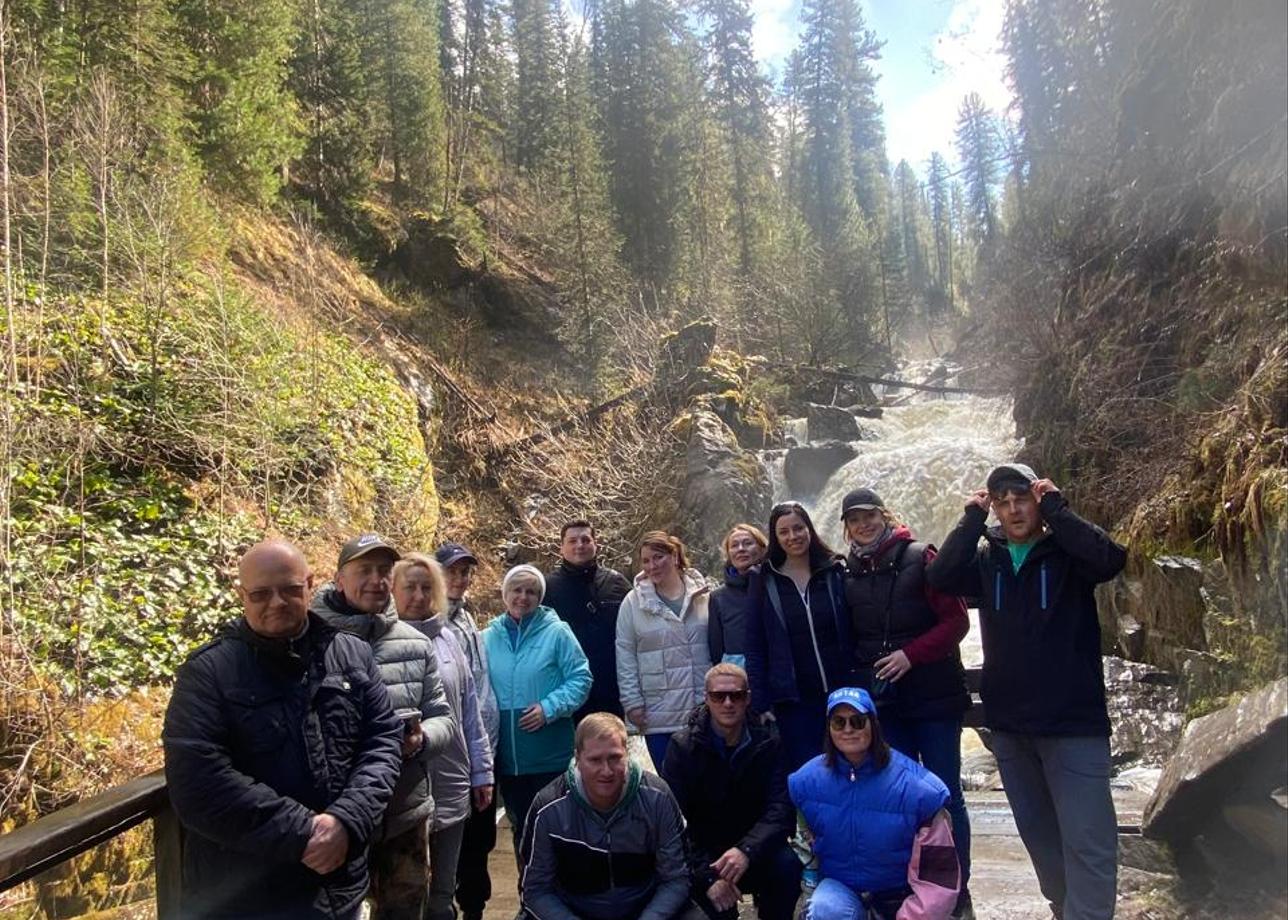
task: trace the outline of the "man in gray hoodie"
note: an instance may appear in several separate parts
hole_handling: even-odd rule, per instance
[[[530,809],[521,845],[523,911],[534,920],[669,920],[704,917],[688,898],[689,880],[684,854],[684,818],[664,781],[629,759],[626,745],[627,733],[623,720],[609,713],[593,713],[581,721],[575,733],[575,759],[566,772],[539,792]]]
[[[377,534],[367,533],[350,540],[341,548],[334,582],[322,586],[315,595],[309,609],[334,629],[357,636],[368,643],[396,714],[403,719],[405,730],[402,751],[402,768],[380,829],[373,839],[370,857],[375,920],[420,920],[428,898],[427,826],[434,812],[429,764],[450,744],[454,730],[451,711],[438,674],[437,659],[429,640],[413,627],[399,620],[392,598],[391,571],[400,554]]]

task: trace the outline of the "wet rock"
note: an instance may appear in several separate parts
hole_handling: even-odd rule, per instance
[[[852,415],[863,418],[872,419],[879,419],[883,417],[884,409],[880,406],[872,406],[857,404],[845,407],[845,410]]]
[[[1140,871],[1163,875],[1176,876],[1178,872],[1175,857],[1166,843],[1144,837],[1138,834],[1121,834],[1118,839],[1119,849],[1119,867],[1129,867]]]
[[[855,416],[845,409],[839,407],[810,403],[807,407],[807,419],[808,429],[811,440],[820,441],[827,440],[850,441],[860,439],[860,428]]]
[[[1166,763],[1159,785],[1144,812],[1143,831],[1152,838],[1181,841],[1219,825],[1229,826],[1223,813],[1247,805],[1260,810],[1284,784],[1288,768],[1285,752],[1288,747],[1288,676],[1245,696],[1238,703],[1188,723],[1175,755]],[[1264,852],[1262,840],[1245,828],[1237,834],[1259,851]],[[1275,805],[1281,817],[1278,832],[1279,840],[1288,840],[1288,821],[1282,818],[1287,812]]]
[[[1115,764],[1161,765],[1173,754],[1184,726],[1184,709],[1177,692],[1178,676],[1152,666],[1106,655],[1103,660],[1107,705],[1114,730],[1111,736],[1111,755]]]
[[[689,516],[686,528],[686,542],[695,548],[695,564],[704,571],[717,571],[720,567],[722,541],[733,524],[745,521],[759,522],[766,519],[772,496],[768,475],[755,455],[740,448],[733,430],[713,411],[699,408],[692,411],[686,455],[686,475],[683,494],[684,505]]]
[[[858,455],[858,450],[847,442],[833,441],[792,448],[787,451],[784,464],[784,475],[790,495],[801,497],[817,495],[835,471]]]

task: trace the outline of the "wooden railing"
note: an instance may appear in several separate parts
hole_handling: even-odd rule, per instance
[[[163,774],[158,770],[81,801],[0,836],[0,892],[10,889],[149,820],[152,824],[154,842],[157,912],[158,920],[173,920],[180,917],[180,878],[182,837],[178,820],[171,808]],[[979,669],[967,669],[967,680],[973,703],[963,722],[969,728],[983,725],[983,709],[978,699]]]

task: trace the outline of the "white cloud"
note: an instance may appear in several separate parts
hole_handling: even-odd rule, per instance
[[[795,0],[752,0],[751,5],[754,18],[752,37],[754,52],[758,60],[771,66],[781,66],[797,43],[799,27],[797,19]]]
[[[938,150],[952,163],[956,158],[953,134],[959,106],[964,95],[976,91],[997,114],[1003,113],[1012,101],[1012,94],[1005,80],[1006,59],[1000,42],[1006,5],[999,0],[956,0],[945,27],[933,37],[930,52],[934,73],[928,88],[903,105],[886,107],[887,149],[892,164],[905,158],[921,173],[932,151]]]

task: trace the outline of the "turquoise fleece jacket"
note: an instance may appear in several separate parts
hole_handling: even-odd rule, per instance
[[[495,618],[482,632],[490,679],[500,712],[500,735],[494,770],[500,775],[518,775],[565,770],[573,752],[573,725],[570,717],[588,698],[592,682],[588,661],[570,627],[550,607],[540,606],[517,623],[505,613]],[[524,711],[534,703],[540,703],[547,723],[535,732],[527,732],[517,726]]]

